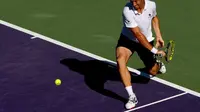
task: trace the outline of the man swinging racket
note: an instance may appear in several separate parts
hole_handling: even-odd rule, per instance
[[[140,58],[143,62],[145,66],[145,70],[148,74],[155,75],[159,72],[160,73],[165,73],[166,71],[165,65],[160,61],[156,60],[155,55],[165,56],[169,55],[167,53],[162,50],[158,50],[157,48],[161,48],[164,47],[164,42],[160,31],[159,22],[156,11],[156,6],[155,2],[148,0],[130,0],[125,6],[123,10],[123,24],[124,24],[116,49],[116,58],[119,72],[121,76],[122,81],[129,96],[129,100],[128,101],[125,105],[126,109],[130,109],[135,107],[138,102],[136,96],[133,91],[132,89],[131,80],[131,76],[126,65],[129,59],[134,52],[137,52]],[[155,43],[156,41],[155,47],[153,47],[154,39],[152,36],[151,25],[152,25],[156,35],[156,38]]]

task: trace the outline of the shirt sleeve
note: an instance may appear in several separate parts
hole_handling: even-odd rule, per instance
[[[134,13],[129,10],[129,7],[124,7],[123,14],[123,22],[125,27],[129,28],[133,28],[138,26],[135,20],[133,15]]]
[[[156,7],[156,3],[154,1],[152,7],[153,5],[153,13],[152,15],[154,18],[157,14]]]

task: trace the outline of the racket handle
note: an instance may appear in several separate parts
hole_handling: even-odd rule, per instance
[[[156,57],[162,58],[164,56],[161,54],[156,54],[155,53]]]

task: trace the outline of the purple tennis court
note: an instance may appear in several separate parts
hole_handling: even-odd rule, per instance
[[[95,59],[74,51],[57,45],[38,38],[32,38],[34,36],[0,24],[0,49],[1,53],[0,66],[0,112],[121,112],[125,111],[124,106],[128,96],[121,82],[120,77],[115,66],[108,62]],[[139,103],[136,108],[129,111],[140,112],[198,112],[200,108],[200,98],[184,91],[179,90],[155,81],[144,78],[144,77],[133,75],[132,78],[133,87],[138,97]],[[63,83],[59,86],[55,86],[54,82],[57,78],[61,79]]]

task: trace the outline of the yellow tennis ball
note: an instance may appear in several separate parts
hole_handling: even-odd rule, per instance
[[[55,83],[57,86],[61,85],[61,80],[60,79],[56,79],[55,82]]]

